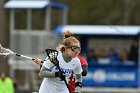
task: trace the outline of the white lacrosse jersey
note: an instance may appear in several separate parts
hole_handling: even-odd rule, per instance
[[[40,87],[39,92],[40,93],[69,93],[69,92],[66,85],[59,77],[50,78],[46,77],[48,78],[44,78]],[[73,58],[70,62],[65,62],[62,56],[62,52],[59,51],[57,58],[59,62],[59,65],[61,69],[65,73],[66,77],[67,84],[72,73],[79,74],[81,74],[82,70],[81,64],[79,58],[75,57],[77,58]],[[53,72],[57,72],[59,71],[57,67],[49,60],[48,60],[44,62],[43,65],[44,66],[48,69]]]

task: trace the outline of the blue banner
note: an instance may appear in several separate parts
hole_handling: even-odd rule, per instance
[[[122,66],[118,67],[120,66],[116,67],[111,66],[107,65],[109,66],[105,65],[107,66],[96,66],[92,68],[89,68],[89,69],[88,73],[86,77],[83,77],[83,86],[112,86],[116,87],[114,86],[120,87],[118,86],[123,87],[121,86],[128,87],[137,87],[138,85],[138,67],[136,66]]]

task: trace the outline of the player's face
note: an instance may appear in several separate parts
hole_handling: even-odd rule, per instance
[[[7,76],[6,75],[3,71],[1,74],[1,78],[3,79]]]
[[[72,57],[74,58],[78,56],[81,51],[81,48],[79,43],[72,43],[67,49],[67,54]]]

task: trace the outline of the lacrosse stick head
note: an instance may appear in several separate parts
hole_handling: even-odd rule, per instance
[[[58,51],[57,50],[49,49],[45,49],[45,51],[47,55],[51,62],[55,65],[59,65],[59,61],[57,59]]]
[[[14,52],[13,52],[9,49],[3,48],[0,43],[0,55],[8,56],[9,55],[14,54]]]

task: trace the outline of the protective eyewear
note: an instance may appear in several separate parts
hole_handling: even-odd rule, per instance
[[[79,50],[81,50],[81,47],[77,46],[69,46],[67,47],[71,48],[72,51]]]

